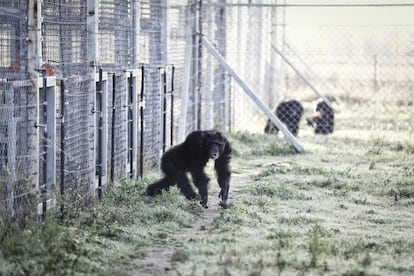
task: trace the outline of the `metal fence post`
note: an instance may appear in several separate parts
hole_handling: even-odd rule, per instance
[[[165,68],[160,68],[161,77],[162,85],[161,91],[162,95],[161,100],[162,98],[162,123],[161,121],[162,127],[161,133],[162,137],[162,152],[164,153],[166,149],[167,131],[167,78]]]
[[[41,30],[42,22],[41,12],[42,6],[40,0],[29,0],[27,8],[28,14],[28,21],[27,25],[28,33],[28,54],[27,52],[28,63],[27,70],[33,84],[33,91],[35,94],[35,106],[39,108],[39,92],[38,94],[39,87],[38,80],[39,74],[36,70],[41,67],[42,53],[42,48],[41,44],[42,38]],[[33,177],[33,181],[32,186],[39,190],[39,160],[38,157],[31,168]],[[39,155],[39,129],[35,127],[31,137],[33,138],[29,143],[31,149]],[[35,124],[39,124],[39,112],[37,108],[34,115],[36,116]],[[38,215],[39,211],[37,211]]]
[[[88,136],[90,145],[88,154],[89,166],[92,169],[89,175],[90,183],[89,192],[94,199],[95,194],[96,160],[95,162],[96,156],[95,141],[97,134],[95,125],[96,123],[94,111],[96,110],[96,99],[95,95],[96,85],[96,67],[99,62],[99,50],[97,46],[98,44],[98,21],[99,17],[98,0],[87,0],[87,46],[87,58],[89,81],[88,109],[91,111],[88,117],[88,129],[89,127]]]
[[[96,130],[96,160],[95,164],[97,180],[98,197],[100,201],[102,199],[104,182],[103,184],[104,170],[106,159],[104,159],[104,152],[106,148],[106,143],[104,143],[104,139],[105,139],[104,135],[105,123],[106,121],[103,116],[106,109],[104,103],[104,96],[103,73],[102,68],[99,68],[98,79],[96,86],[96,109],[95,111],[97,132]]]
[[[41,115],[37,126],[42,134],[39,142],[41,153],[38,158],[42,160],[39,165],[41,179],[39,181],[41,184],[40,188],[42,200],[41,207],[41,212],[42,219],[45,219],[49,203],[53,204],[54,198],[51,192],[56,182],[56,119],[55,78],[43,76],[39,91],[40,104],[39,102],[39,112]]]
[[[115,128],[116,108],[115,102],[116,100],[116,76],[114,73],[112,77],[113,78],[112,83],[113,84],[112,91],[112,110],[111,131],[111,152],[110,173],[110,177],[111,183],[114,183],[115,163],[115,135]]]
[[[145,82],[145,70],[143,65],[141,68],[141,87],[139,103],[140,113],[140,143],[139,166],[139,170],[140,178],[144,177],[143,176],[144,154],[144,112],[145,104],[144,100]]]
[[[170,115],[171,119],[170,126],[170,146],[174,144],[174,84],[175,72],[175,68],[176,67],[172,66],[171,73],[171,104]]]
[[[131,70],[133,71],[129,71],[129,77],[127,77],[128,82],[127,91],[128,92],[127,99],[127,104],[128,108],[127,111],[128,115],[127,122],[127,152],[128,150],[127,159],[128,157],[127,163],[128,167],[127,168],[128,175],[131,179],[135,179],[137,176],[137,138],[138,130],[137,132],[138,117],[137,106],[138,98],[137,91],[136,70]]]
[[[60,103],[60,113],[61,117],[60,136],[61,139],[60,148],[61,153],[60,158],[60,194],[61,198],[60,213],[62,219],[64,216],[64,206],[65,184],[65,131],[65,85],[64,80],[61,80]]]

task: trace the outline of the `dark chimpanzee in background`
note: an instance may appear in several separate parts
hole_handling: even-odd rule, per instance
[[[316,106],[316,112],[320,113],[318,114],[320,115],[312,117],[306,119],[308,125],[312,126],[314,128],[315,134],[328,134],[333,132],[334,128],[334,112],[332,108],[327,102],[323,100],[319,100]]]
[[[304,110],[301,104],[296,100],[288,100],[280,103],[277,107],[275,111],[275,115],[279,118],[280,121],[284,123],[290,132],[295,136],[297,136],[299,129],[299,123],[302,116]],[[269,119],[266,124],[264,132],[269,134],[273,134],[273,133],[277,134],[279,130]]]
[[[209,179],[204,172],[204,168],[211,157],[215,162],[214,166],[217,176],[218,183],[221,189],[219,196],[221,200],[219,204],[226,209],[227,203],[231,173],[230,169],[231,149],[230,143],[227,140],[220,132],[212,130],[210,131],[199,131],[195,131],[189,134],[184,142],[171,148],[163,154],[161,161],[161,169],[164,175],[162,179],[148,186],[147,190],[147,194],[151,196],[161,193],[163,189],[168,190],[170,186],[177,184],[178,187],[187,199],[200,199],[203,207],[208,209],[208,185]],[[198,188],[199,196],[193,189],[187,176],[188,171],[190,173],[194,184]]]

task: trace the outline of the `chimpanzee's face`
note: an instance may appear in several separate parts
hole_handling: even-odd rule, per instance
[[[210,132],[212,133],[208,133],[207,143],[210,153],[210,158],[214,160],[218,159],[223,152],[225,147],[225,139],[220,134],[215,132]]]

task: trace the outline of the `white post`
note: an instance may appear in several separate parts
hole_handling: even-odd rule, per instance
[[[37,87],[39,88],[39,93],[45,102],[41,102],[45,107],[41,122],[38,127],[43,134],[42,141],[42,151],[44,151],[45,160],[43,165],[45,169],[44,172],[44,181],[42,181],[42,185],[44,185],[42,196],[44,197],[42,202],[38,206],[38,214],[45,216],[45,212],[55,205],[55,199],[53,191],[56,183],[56,92],[56,77],[44,77],[38,79]]]
[[[42,8],[42,0],[29,0],[28,3],[28,51],[28,66],[27,70],[31,77],[33,83],[37,86],[37,78],[39,77],[39,73],[35,70],[40,69],[42,62],[42,32],[41,34],[42,26],[42,18],[41,14]]]
[[[214,127],[214,106],[213,102],[214,84],[214,68],[211,56],[207,56],[207,71],[204,89],[202,89],[202,98],[205,109],[205,112],[203,112],[202,124],[203,128],[209,129]],[[214,12],[212,6],[211,0],[207,0],[207,33],[208,39],[213,39],[213,29],[215,22],[213,19]]]
[[[36,70],[41,67],[42,57],[42,36],[41,31],[42,19],[41,14],[42,4],[42,0],[28,0],[27,13],[28,11],[28,22],[27,26],[28,32],[28,65],[27,70],[30,75],[30,77],[32,84],[32,90],[31,92],[35,94],[33,104],[39,108],[39,89],[38,80],[39,74]],[[31,133],[31,139],[29,142],[30,154],[36,153],[36,157],[40,155],[39,148],[39,129],[33,126],[33,130]],[[32,162],[34,162],[31,167],[31,177],[29,185],[39,190],[39,159],[37,158]],[[39,111],[36,107],[35,114],[30,114],[30,117],[35,117],[35,124],[39,125]]]
[[[160,3],[162,7],[161,10],[161,53],[161,59],[162,57],[161,64],[161,65],[165,67],[168,62],[169,51],[168,46],[169,25],[168,22],[168,0],[161,0]]]
[[[184,66],[183,70],[184,75],[184,79],[182,83],[181,94],[181,103],[180,118],[180,122],[178,128],[178,133],[177,142],[181,142],[184,141],[186,133],[187,123],[188,101],[190,87],[191,73],[191,68],[193,53],[192,32],[192,28],[187,18],[186,38]]]
[[[304,151],[303,147],[299,142],[294,135],[292,135],[289,131],[284,125],[274,114],[247,85],[240,77],[231,67],[204,36],[202,36],[202,40],[203,44],[218,61],[232,76],[236,81],[243,89],[246,93],[256,104],[266,115],[278,128],[292,144],[298,152],[303,153]]]
[[[89,139],[87,140],[91,141],[89,151],[89,166],[92,171],[89,176],[90,180],[90,185],[89,192],[94,199],[95,195],[96,161],[95,148],[97,136],[97,133],[95,125],[95,116],[94,112],[96,109],[96,68],[98,61],[99,54],[97,44],[98,46],[98,0],[87,0],[87,63],[89,66],[89,90],[90,94],[88,98],[89,114],[88,119]]]
[[[45,90],[47,94],[46,93],[47,109],[47,122],[46,124],[48,145],[47,150],[47,158],[46,162],[47,168],[47,184],[46,182],[48,192],[55,186],[56,180],[56,95],[55,91],[56,87],[56,81],[55,77],[48,77],[48,85]]]
[[[140,1],[138,0],[133,0],[132,3],[132,15],[133,17],[132,21],[133,27],[132,25],[133,33],[132,41],[133,43],[133,69],[138,68],[138,64],[140,60]]]
[[[132,103],[132,136],[133,142],[132,140],[132,145],[133,167],[133,174],[132,176],[135,180],[138,176],[138,161],[137,163],[138,157],[138,92],[139,94],[137,82],[139,71],[134,69],[131,73],[131,77],[133,77],[134,82],[133,80]]]

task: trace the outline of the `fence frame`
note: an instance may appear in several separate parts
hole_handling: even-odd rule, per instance
[[[37,188],[40,192],[41,202],[38,206],[38,213],[44,219],[49,208],[54,208],[56,201],[55,203],[54,191],[56,183],[56,77],[45,77],[41,78],[38,78],[36,86],[38,103],[37,108],[37,122],[35,126],[37,128],[39,165],[39,172],[41,164],[43,168],[42,174],[39,173]],[[45,107],[43,114],[40,114],[41,106]],[[41,156],[44,156],[43,161],[42,160]],[[43,134],[41,134],[41,130],[43,130]]]

